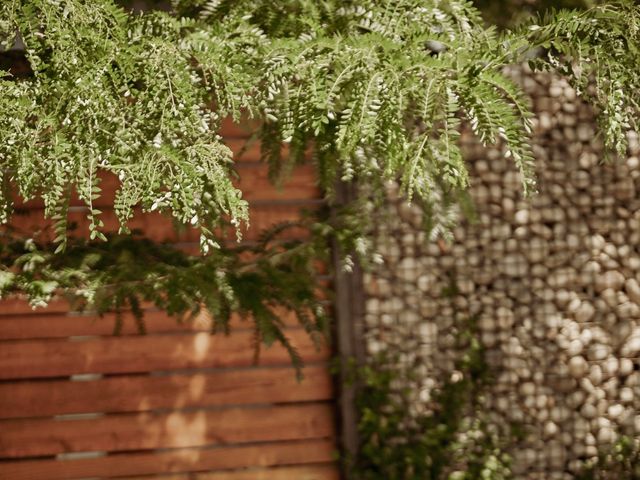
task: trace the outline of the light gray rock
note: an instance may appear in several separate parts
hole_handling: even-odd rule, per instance
[[[640,433],[640,373],[634,369],[640,354],[640,200],[640,141],[637,133],[629,133],[630,156],[616,163],[602,164],[603,143],[594,137],[593,111],[576,98],[568,84],[544,74],[531,75],[511,67],[543,112],[537,116],[537,130],[546,129],[546,137],[533,137],[532,148],[538,165],[539,195],[523,198],[519,173],[499,148],[480,149],[467,131],[462,135],[463,148],[469,155],[472,174],[471,195],[476,201],[477,223],[462,221],[454,228],[452,244],[428,240],[428,233],[416,227],[423,217],[415,205],[402,204],[397,183],[389,187],[391,220],[379,228],[380,245],[375,249],[383,255],[382,274],[364,274],[366,343],[370,352],[382,351],[392,345],[402,350],[401,361],[413,364],[418,378],[410,411],[428,413],[440,378],[447,378],[461,354],[457,336],[466,318],[476,318],[487,363],[497,376],[481,401],[492,429],[517,420],[529,433],[513,452],[515,477],[524,480],[570,480],[588,458],[615,441],[618,429],[628,434]],[[445,292],[454,281],[459,292],[451,297]]]
[[[598,445],[607,445],[612,443],[615,439],[615,435],[614,430],[610,427],[603,427],[598,430],[597,441]]]
[[[637,304],[640,304],[640,283],[634,278],[628,278],[625,282],[624,287],[629,299]]]
[[[587,372],[589,367],[584,357],[579,355],[571,357],[568,363],[569,373],[575,378],[582,378]]]
[[[603,380],[603,376],[602,369],[599,364],[593,364],[589,369],[589,373],[588,373],[591,383],[595,386],[597,386],[601,384]]]
[[[612,349],[607,345],[597,343],[591,345],[588,349],[588,353],[587,355],[589,360],[594,361],[600,361],[606,359],[609,355]]]
[[[582,323],[589,322],[593,317],[596,311],[593,305],[587,301],[583,301],[577,309],[576,308],[575,315],[576,321]]]
[[[625,357],[636,357],[640,351],[640,335],[634,335],[632,336],[625,342],[620,351],[620,354]]]
[[[632,360],[628,358],[620,358],[619,361],[619,375],[623,377],[631,374],[634,370],[633,360]]]

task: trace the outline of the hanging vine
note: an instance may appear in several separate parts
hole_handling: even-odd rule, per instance
[[[435,203],[457,199],[470,181],[456,138],[464,120],[484,143],[503,142],[506,154],[519,166],[524,191],[535,192],[527,99],[502,72],[503,66],[529,59],[535,68],[556,70],[563,74],[600,109],[602,133],[612,151],[623,152],[626,144],[625,129],[635,128],[640,85],[638,74],[640,7],[626,0],[580,12],[557,11],[508,32],[487,28],[471,3],[460,0],[343,1],[175,0],[170,11],[131,12],[112,0],[5,0],[0,6],[0,37],[3,49],[23,58],[29,68],[19,76],[4,61],[0,73],[0,222],[11,223],[15,198],[43,200],[45,216],[56,222],[53,246],[41,239],[3,237],[2,280],[4,294],[27,293],[38,306],[60,291],[75,295],[90,308],[106,309],[150,299],[176,314],[202,304],[224,319],[228,309],[238,308],[259,316],[265,304],[303,305],[298,315],[304,323],[314,276],[308,256],[319,255],[323,238],[337,232],[364,256],[370,255],[361,221],[347,220],[320,228],[307,224],[317,235],[313,248],[280,244],[276,253],[270,248],[258,250],[250,273],[233,277],[247,267],[236,256],[243,250],[227,247],[220,231],[230,224],[239,233],[249,218],[248,204],[233,183],[233,155],[219,134],[222,119],[247,115],[260,121],[257,134],[274,183],[283,180],[295,165],[312,160],[329,203],[337,181],[365,183],[373,194],[382,196],[384,181],[399,178],[405,195],[432,210]],[[98,203],[103,175],[116,175],[120,182],[113,206],[119,221],[119,235],[126,235],[135,207],[173,216],[178,223],[198,228],[202,256],[191,258],[133,237],[107,236]],[[68,209],[73,194],[84,203],[89,227],[89,241],[69,240]],[[119,260],[126,250],[150,261],[144,276]],[[285,341],[275,321],[267,322],[261,338]],[[297,285],[309,281],[303,296]],[[181,280],[198,277],[195,286]],[[252,304],[256,291],[262,300]]]

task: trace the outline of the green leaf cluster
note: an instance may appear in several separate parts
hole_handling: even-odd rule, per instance
[[[213,80],[197,60],[197,38],[187,38],[187,32],[194,28],[194,22],[157,12],[140,15],[129,14],[112,1],[3,1],[0,10],[0,35],[7,49],[19,37],[33,74],[27,78],[14,79],[5,72],[0,82],[0,170],[5,186],[0,202],[3,212],[9,212],[14,192],[27,200],[40,196],[45,202],[45,214],[57,220],[57,242],[66,241],[68,201],[74,190],[86,206],[91,238],[105,239],[99,209],[94,207],[94,201],[101,196],[100,174],[116,174],[121,184],[114,205],[123,234],[137,204],[144,210],[170,212],[179,222],[199,227],[204,234],[203,249],[207,249],[215,228],[224,217],[236,223],[247,220],[247,204],[232,184],[231,151],[221,142],[217,132],[220,118],[233,112],[222,102],[210,109],[212,84],[220,78],[222,71]],[[233,95],[230,87],[227,96]]]
[[[327,335],[326,309],[318,288],[319,273],[315,259],[322,258],[323,252],[315,243],[283,240],[278,236],[295,225],[282,225],[266,234],[252,246],[220,247],[207,257],[190,256],[172,246],[154,243],[136,235],[117,235],[108,237],[108,241],[71,240],[65,252],[55,253],[52,245],[3,234],[0,249],[0,262],[10,267],[0,269],[0,296],[25,293],[34,307],[46,305],[54,295],[64,295],[75,311],[116,312],[115,335],[121,331],[124,311],[132,312],[140,333],[145,333],[144,308],[150,304],[176,317],[179,322],[188,322],[203,311],[212,317],[212,333],[230,334],[230,320],[233,312],[252,325],[255,336],[255,354],[259,355],[261,344],[268,347],[278,342],[287,350],[299,375],[302,360],[284,331],[283,313],[292,312],[301,326],[319,345]]]
[[[528,37],[532,43],[544,49],[545,55],[531,61],[531,65],[538,69],[555,70],[565,76],[580,95],[600,109],[598,119],[601,133],[608,148],[619,155],[625,155],[627,144],[625,135],[628,130],[638,130],[639,82],[637,72],[631,65],[637,65],[640,58],[638,43],[640,36],[640,8],[630,2],[613,2],[579,13],[567,10],[549,12],[519,30],[523,36],[530,32]]]
[[[424,413],[412,413],[411,404],[417,400],[411,386],[417,384],[410,365],[403,365],[399,360],[399,353],[391,347],[356,373],[356,379],[361,384],[355,401],[361,416],[359,423],[360,445],[357,456],[351,462],[350,478],[357,480],[379,480],[392,478],[400,480],[496,480],[512,478],[509,466],[510,460],[503,450],[509,439],[490,429],[479,401],[490,380],[482,349],[474,331],[472,321],[458,334],[458,341],[462,354],[451,377],[444,380],[432,400],[433,411]]]
[[[233,157],[218,134],[223,117],[239,118],[243,112],[261,121],[257,134],[275,182],[284,178],[294,165],[313,159],[322,185],[330,198],[336,181],[358,180],[377,187],[387,180],[400,178],[406,196],[426,203],[438,201],[437,191],[459,192],[469,184],[468,172],[458,144],[461,122],[467,122],[483,143],[503,142],[506,154],[520,167],[525,191],[534,191],[528,105],[519,88],[503,73],[503,67],[544,52],[532,62],[536,67],[561,71],[601,110],[602,131],[608,145],[620,153],[625,149],[625,130],[635,127],[639,86],[637,78],[640,9],[628,1],[602,5],[580,13],[564,11],[543,16],[539,22],[501,33],[484,25],[477,9],[469,2],[458,0],[345,1],[290,0],[282,1],[174,0],[172,11],[128,12],[112,0],[86,1],[8,0],[0,6],[0,35],[6,48],[21,40],[33,75],[15,80],[5,71],[0,82],[0,166],[4,188],[0,200],[4,222],[9,218],[12,190],[26,198],[43,197],[47,215],[58,220],[58,242],[65,242],[68,199],[74,190],[86,204],[92,238],[104,238],[99,210],[92,205],[100,195],[100,177],[105,172],[118,176],[122,184],[114,204],[124,233],[135,206],[169,213],[181,222],[199,227],[203,234],[203,251],[215,244],[215,227],[225,218],[236,224],[248,220],[247,205],[231,182]]]
[[[10,222],[16,197],[44,200],[46,216],[55,220],[55,250],[23,239],[4,253],[0,281],[5,293],[28,293],[37,304],[62,290],[78,292],[99,309],[135,307],[138,296],[178,314],[202,303],[224,322],[231,308],[255,314],[261,338],[284,341],[269,307],[274,303],[309,306],[312,282],[301,288],[298,282],[314,280],[305,269],[318,244],[333,234],[362,256],[369,251],[362,224],[368,221],[351,203],[337,221],[316,230],[314,247],[293,247],[286,263],[273,267],[274,252],[263,246],[253,253],[259,259],[249,274],[241,262],[242,249],[222,247],[221,226],[240,227],[248,221],[248,205],[234,184],[233,155],[219,134],[222,119],[255,118],[262,153],[275,183],[281,183],[297,164],[312,161],[329,202],[337,203],[335,184],[342,182],[364,185],[363,192],[382,202],[387,180],[398,180],[406,197],[424,206],[437,233],[449,224],[470,178],[459,146],[460,130],[466,123],[483,143],[500,143],[520,169],[524,191],[535,191],[530,140],[530,114],[527,100],[504,72],[504,67],[528,59],[534,68],[559,71],[601,110],[600,120],[605,141],[615,152],[625,151],[627,129],[636,127],[640,86],[637,74],[640,8],[625,0],[580,12],[556,11],[513,30],[501,32],[484,24],[477,8],[465,0],[173,0],[171,9],[133,13],[112,0],[6,0],[0,3],[0,41],[2,48],[21,51],[30,69],[26,75],[12,75],[5,65],[0,72],[0,223]],[[116,175],[120,182],[113,206],[120,222],[120,235],[126,235],[134,209],[162,212],[200,230],[203,257],[165,256],[167,249],[132,237],[107,237],[97,204],[104,175]],[[89,241],[67,244],[69,203],[74,194],[82,200],[90,226]]]
[[[632,480],[640,478],[640,442],[636,439],[625,436],[621,436],[610,449],[601,451],[596,460],[588,462],[584,470],[576,476],[576,480]]]

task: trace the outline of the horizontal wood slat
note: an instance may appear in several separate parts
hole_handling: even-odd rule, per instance
[[[250,119],[244,114],[240,120],[236,121],[228,117],[221,121],[221,125],[218,134],[226,139],[233,138],[247,138],[253,135],[259,126],[259,121],[255,119]]]
[[[199,231],[194,228],[182,228],[177,232],[173,219],[168,216],[155,212],[142,214],[138,212],[127,224],[130,229],[143,232],[145,236],[153,240],[163,242],[197,242],[199,238]],[[249,241],[258,239],[264,230],[278,223],[298,221],[300,217],[300,205],[255,205],[250,210],[250,227],[242,229],[243,239]],[[39,231],[44,232],[43,239],[52,240],[54,233],[52,229],[53,224],[51,220],[44,218],[42,210],[26,210],[20,212],[16,212],[12,220],[12,226],[19,227],[19,231],[32,233]],[[70,211],[68,217],[69,225],[74,224],[78,227],[69,231],[69,236],[76,237],[88,237],[89,222],[84,211]],[[98,217],[104,222],[104,226],[101,230],[106,233],[116,233],[119,228],[119,222],[113,210],[106,210]],[[283,238],[298,238],[301,232],[291,228],[283,234]],[[228,237],[231,242],[235,241],[235,233],[229,230]],[[308,210],[316,208],[309,205]]]
[[[209,335],[210,318],[203,313],[195,322],[179,325],[175,319],[147,304],[145,319],[148,335],[140,336],[131,314],[125,314],[122,336],[113,337],[114,313],[101,317],[68,313],[69,305],[62,299],[53,300],[46,309],[32,310],[22,298],[0,300],[0,479],[23,480],[76,480],[94,478],[193,480],[338,480],[339,473],[334,461],[333,383],[326,364],[331,350],[326,344],[318,351],[289,311],[281,315],[288,336],[309,366],[304,369],[305,380],[298,384],[288,353],[278,345],[262,350],[259,366],[254,366],[252,323],[233,318],[231,336]],[[296,167],[281,187],[270,184],[267,165],[261,161],[260,143],[250,138],[257,124],[244,118],[239,124],[224,119],[220,133],[234,154],[235,183],[250,204],[251,228],[243,233],[244,241],[250,244],[266,229],[277,223],[299,220],[302,210],[314,210],[323,203],[312,163]],[[171,217],[138,211],[128,226],[156,241],[166,241],[191,254],[198,254],[199,232],[191,228],[177,230]],[[49,228],[52,222],[44,220],[42,200],[19,203],[12,224],[25,234]],[[93,206],[103,211],[104,232],[115,232],[119,226],[111,206],[119,183],[116,177],[105,175],[101,183],[102,195]],[[71,234],[79,238],[88,234],[85,205],[74,196],[68,221],[79,225]],[[308,238],[307,230],[290,228],[280,238]],[[93,379],[69,379],[70,374],[106,374]],[[84,452],[97,452],[95,456],[67,455]],[[229,231],[229,242],[235,241],[235,232]]]
[[[339,480],[340,477],[338,468],[334,465],[314,465],[316,466],[293,467],[285,467],[269,469],[254,469],[243,471],[223,472],[177,475],[128,478],[125,480]]]
[[[113,336],[116,317],[115,313],[106,313],[102,316],[91,314],[69,314],[64,312],[64,305],[61,306],[61,312],[34,311],[25,303],[23,312],[3,315],[0,310],[0,340],[34,339],[39,338],[62,338],[76,336]],[[145,310],[143,318],[147,333],[194,332],[207,332],[211,331],[212,321],[211,316],[203,312],[192,320],[179,323],[178,318],[169,315],[163,311],[153,310]],[[129,312],[123,312],[122,317],[123,322],[120,335],[138,335],[139,331],[133,315]],[[238,315],[232,315],[229,328],[233,331],[253,328],[253,322],[247,319],[243,319]],[[286,327],[294,327],[299,325],[296,316],[293,312],[281,308],[280,319]],[[0,301],[0,309],[5,304]]]
[[[155,452],[117,454],[96,458],[65,460],[29,460],[0,462],[0,478],[15,480],[71,480],[91,477],[112,478],[135,475],[150,475],[160,473],[166,474],[179,472],[234,469],[246,467],[270,467],[280,465],[298,465],[329,462],[334,458],[334,441],[327,439],[287,442],[241,446],[179,449]]]
[[[268,176],[268,166],[262,163],[251,167],[247,165],[239,164],[236,169],[240,178],[234,183],[243,193],[243,197],[250,202],[254,201],[279,200],[285,199],[294,200],[305,200],[322,197],[313,165],[308,164],[295,167],[289,176],[283,179],[282,185],[273,185]]]
[[[316,179],[313,166],[309,164],[296,167],[280,186],[274,185],[270,180],[268,174],[268,165],[263,163],[255,164],[240,163],[236,168],[238,178],[234,179],[234,185],[243,192],[243,198],[250,202],[261,202],[289,200],[294,201],[303,201],[320,197],[320,192]],[[99,174],[101,192],[98,198],[93,200],[93,208],[108,209],[113,206],[117,190],[119,189],[120,182],[116,175],[106,173]],[[32,199],[26,202],[19,198],[15,198],[15,207],[20,210],[41,210],[45,207],[43,200],[39,198]],[[87,206],[75,193],[69,202],[71,207]]]
[[[117,414],[88,419],[67,420],[37,419],[4,420],[0,422],[0,458],[12,458],[54,455],[63,453],[91,451],[123,451],[191,447],[197,446],[323,438],[332,436],[334,431],[331,405],[325,404],[305,404],[258,408],[234,408],[208,411],[182,412],[175,411],[161,414]]]
[[[33,308],[23,296],[13,296],[0,300],[0,315],[40,314],[49,314],[67,312],[69,309],[69,304],[64,298],[55,298],[50,301],[46,307]]]
[[[137,375],[111,377],[92,381],[73,381],[63,380],[32,382],[0,383],[0,418],[41,417],[68,414],[99,412],[140,412],[153,410],[265,403],[288,403],[332,399],[332,381],[326,366],[307,366],[303,371],[304,379],[298,382],[292,367],[190,374],[175,374],[159,376]]]
[[[255,139],[239,138],[227,138],[223,141],[231,150],[233,153],[233,159],[236,165],[249,162],[253,163],[262,161],[262,154],[260,141]],[[286,158],[289,154],[289,148],[288,144],[282,144],[281,151],[282,158]]]
[[[104,337],[78,342],[54,339],[46,340],[7,341],[0,344],[0,380],[40,377],[56,377],[89,373],[128,373],[175,369],[235,367],[250,366],[254,364],[254,336],[252,332],[239,331],[227,336],[221,334],[211,335],[207,333],[183,334],[166,334],[120,337]],[[300,328],[287,331],[287,336],[307,362],[326,360],[329,352],[325,346],[317,350],[307,333]],[[268,348],[262,347],[259,365],[288,365],[291,361],[285,349],[278,344]]]
[[[0,340],[8,340],[46,338],[63,338],[75,336],[113,336],[116,322],[116,314],[111,312],[105,314],[101,316],[89,314],[67,314],[63,312],[48,314],[30,314],[0,315]],[[179,322],[178,318],[170,316],[162,311],[144,311],[143,317],[146,333],[193,332],[201,331],[205,332],[210,330],[211,324],[208,318],[202,315],[192,321]],[[139,335],[139,331],[134,316],[129,312],[123,312],[120,335]],[[251,325],[247,322],[241,323],[235,319],[234,328],[240,328]]]

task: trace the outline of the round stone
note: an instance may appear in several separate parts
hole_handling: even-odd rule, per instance
[[[515,221],[517,224],[524,225],[529,223],[530,215],[529,210],[519,210],[515,213],[514,217]]]
[[[595,283],[595,287],[598,292],[602,292],[604,290],[608,288],[612,288],[614,290],[619,290],[625,282],[624,276],[619,272],[615,270],[610,270],[596,276]]]
[[[599,429],[597,436],[597,443],[601,445],[608,444],[612,443],[615,439],[615,433],[611,427],[604,427]]]
[[[627,340],[621,348],[620,352],[622,356],[631,358],[636,356],[640,351],[640,336],[636,336],[634,335]]]
[[[597,386],[601,384],[603,379],[603,374],[600,365],[595,364],[597,365],[592,365],[589,370],[589,379],[591,380],[592,384]]]
[[[590,321],[593,317],[596,311],[593,305],[589,302],[583,301],[578,308],[575,313],[576,321],[583,323]]]
[[[580,378],[584,376],[587,372],[589,367],[584,357],[577,355],[578,356],[571,357],[568,363],[569,371],[571,375],[575,378]]]

